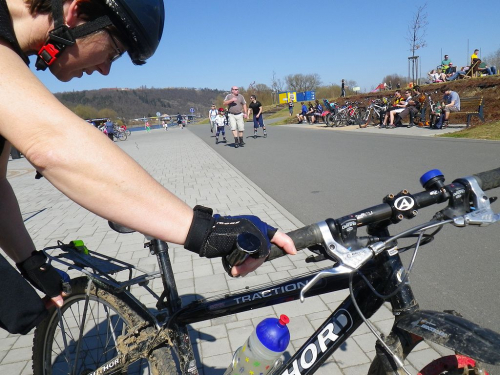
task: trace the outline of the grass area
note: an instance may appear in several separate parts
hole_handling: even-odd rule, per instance
[[[495,121],[479,125],[453,133],[445,134],[441,135],[441,137],[456,138],[468,138],[472,139],[493,140],[500,140],[500,121]]]

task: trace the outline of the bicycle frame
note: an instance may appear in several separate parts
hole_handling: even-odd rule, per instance
[[[187,325],[241,312],[296,300],[301,297],[301,291],[316,275],[325,270],[333,271],[332,276],[323,279],[308,291],[307,297],[316,296],[349,288],[349,274],[343,272],[335,273],[334,269],[323,269],[293,278],[226,296],[222,298],[212,297],[205,300],[195,301],[181,308],[168,253],[168,246],[164,241],[152,240],[149,244],[152,254],[156,255],[162,271],[148,274],[121,284],[112,280],[108,275],[104,277],[82,270],[92,279],[128,296],[128,304],[142,315],[148,314],[150,320],[159,328],[167,330],[175,325],[170,337],[176,343],[182,372],[192,374],[196,370],[193,351],[188,339]],[[297,374],[305,375],[314,373],[329,357],[337,349],[350,337],[364,321],[356,310],[349,295],[324,322],[321,326],[291,358],[279,368],[278,374],[290,369]],[[399,256],[378,256],[361,269],[373,285],[382,292],[394,289],[398,282],[396,276],[405,271]],[[162,277],[164,291],[158,298],[157,308],[162,311],[154,317],[127,289],[131,286],[156,277]],[[369,289],[359,277],[355,277],[353,282],[354,294],[365,317],[369,318],[382,306],[383,300],[374,297]],[[406,285],[392,302],[393,311],[415,310],[416,305],[410,287]],[[107,366],[115,371],[118,367],[125,366],[122,362],[123,356],[118,356],[95,371],[103,370]],[[50,256],[51,259],[61,262],[61,260]],[[80,255],[78,262],[86,257]],[[122,266],[127,263],[119,262]],[[164,310],[166,314],[160,314]]]
[[[104,375],[129,365],[131,359],[137,359],[146,352],[138,348],[148,347],[147,343],[157,345],[170,339],[176,344],[182,374],[197,374],[195,359],[187,330],[187,325],[250,310],[297,300],[304,297],[303,288],[321,273],[327,272],[330,276],[322,278],[307,289],[307,297],[348,289],[351,276],[353,295],[364,317],[369,318],[381,307],[384,301],[376,297],[360,276],[352,276],[350,270],[343,268],[326,268],[276,283],[268,284],[238,293],[196,301],[182,307],[177,291],[168,253],[168,245],[162,241],[153,239],[148,244],[152,254],[156,255],[161,271],[150,273],[131,279],[131,270],[137,268],[117,260],[108,272],[91,273],[77,266],[71,266],[84,272],[97,285],[105,285],[117,293],[123,293],[122,297],[129,306],[150,322],[150,327],[154,327],[156,334],[146,336],[126,353],[122,353],[94,371]],[[396,320],[388,340],[392,351],[398,354],[408,353],[424,338],[442,345],[458,349],[462,353],[481,360],[481,352],[487,352],[490,357],[500,341],[500,335],[486,331],[481,334],[481,327],[458,317],[430,311],[419,311],[409,283],[400,284],[405,278],[406,272],[398,252],[392,248],[383,252],[360,269],[370,283],[379,293],[388,294],[400,287],[390,301]],[[347,296],[296,353],[271,373],[282,375],[306,375],[313,374],[357,329],[364,321],[357,311],[352,298]],[[128,290],[130,286],[140,284],[157,298],[159,314],[153,314],[140,303]],[[91,258],[74,254],[66,257],[86,267],[99,268],[103,262],[94,262]],[[389,374],[395,367],[394,362],[381,345],[377,344],[377,352]],[[146,280],[162,277],[164,290],[159,297],[145,285]],[[129,280],[121,283],[115,281],[108,274],[129,270]],[[470,344],[475,340],[481,343],[481,348]],[[49,255],[52,260],[68,264]],[[471,340],[464,342],[463,336],[469,336]],[[485,342],[493,343],[485,350]]]

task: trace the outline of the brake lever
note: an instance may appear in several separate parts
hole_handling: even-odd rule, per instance
[[[471,225],[486,226],[494,223],[500,221],[500,213],[495,214],[491,207],[490,200],[481,188],[474,177],[466,177],[462,179],[470,186],[474,210],[471,212],[464,215],[453,218],[453,224],[458,227],[463,227],[467,225]]]
[[[324,221],[317,224],[320,230],[323,238],[323,247],[326,255],[338,262],[338,265],[330,269],[322,271],[309,281],[302,289],[300,293],[300,299],[303,303],[305,299],[305,293],[311,289],[317,282],[326,277],[342,274],[348,274],[353,272],[361,267],[375,255],[384,246],[380,243],[380,249],[372,249],[372,246],[357,250],[351,251],[334,239],[327,223]]]

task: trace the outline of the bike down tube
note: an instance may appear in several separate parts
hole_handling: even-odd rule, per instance
[[[271,372],[275,375],[309,375],[315,373],[318,369],[358,328],[364,321],[358,313],[352,301],[351,296],[348,296],[339,306],[324,322],[316,331],[296,352],[292,357],[278,368]],[[366,318],[370,317],[383,305],[383,300],[374,297],[372,292],[366,286],[363,281],[359,280],[355,283],[354,290],[354,295],[362,311]]]

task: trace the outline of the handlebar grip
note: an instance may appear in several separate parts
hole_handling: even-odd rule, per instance
[[[500,168],[497,168],[492,170],[479,173],[475,175],[474,176],[479,184],[484,191],[496,188],[500,186]]]
[[[316,224],[312,224],[301,228],[297,229],[288,233],[294,243],[297,250],[300,250],[308,247],[322,242],[322,235],[318,225]],[[268,259],[268,261],[287,255],[283,250],[274,245],[272,245]]]

